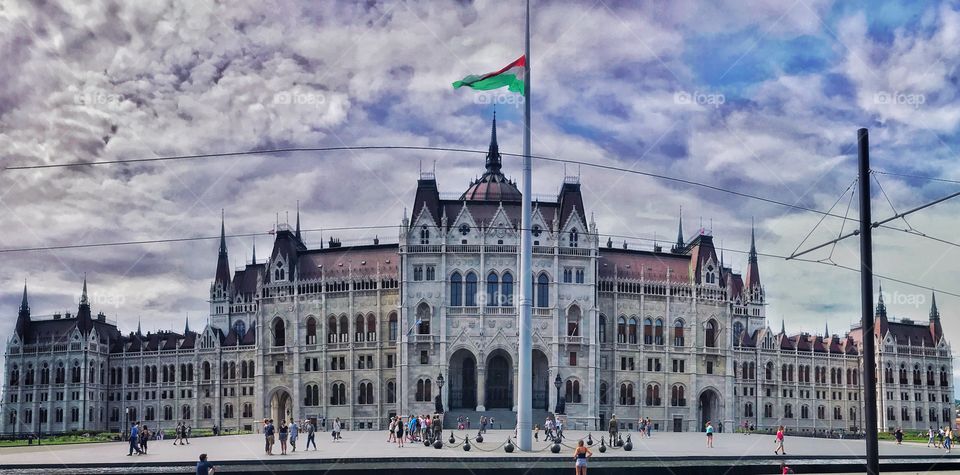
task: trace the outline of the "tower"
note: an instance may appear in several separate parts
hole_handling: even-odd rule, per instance
[[[26,340],[29,332],[30,320],[30,308],[28,304],[27,288],[26,281],[24,284],[22,299],[18,314],[15,330],[17,335],[22,343]]]
[[[230,295],[231,283],[229,261],[225,237],[225,226],[223,214],[221,215],[221,233],[215,279],[210,288],[210,314],[213,325],[224,331],[229,331]]]
[[[760,326],[765,318],[765,297],[763,288],[760,277],[755,238],[755,229],[751,224],[751,241],[750,250],[748,256],[748,265],[744,285],[744,300],[747,304],[747,309],[749,317],[752,323],[759,321]]]

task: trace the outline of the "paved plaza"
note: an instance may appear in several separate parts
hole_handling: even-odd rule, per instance
[[[327,462],[371,458],[421,459],[426,458],[472,459],[534,456],[548,458],[554,457],[569,458],[572,450],[564,446],[560,454],[551,454],[548,443],[541,441],[534,443],[535,452],[506,454],[501,446],[513,431],[488,431],[483,443],[472,442],[471,451],[465,452],[461,447],[465,431],[454,431],[459,440],[452,446],[445,439],[445,447],[439,450],[416,443],[408,443],[403,449],[386,442],[386,431],[343,432],[343,440],[333,443],[328,433],[318,434],[318,451],[304,451],[305,438],[300,439],[298,452],[279,456],[279,444],[275,445],[273,457],[264,454],[263,437],[257,434],[236,436],[209,437],[192,439],[190,445],[174,446],[171,440],[149,442],[149,455],[127,457],[128,444],[122,442],[93,444],[18,447],[0,449],[0,465],[10,468],[15,465],[60,464],[127,464],[195,461],[199,453],[207,453],[212,462],[271,460],[281,459],[295,461],[323,460]],[[705,435],[698,433],[655,433],[651,439],[638,438],[636,433],[631,433],[634,449],[629,452],[614,448],[603,454],[599,454],[599,433],[593,433],[595,460],[606,457],[651,459],[728,457],[766,457],[772,460],[808,460],[820,457],[840,457],[863,458],[865,441],[790,437],[786,441],[787,457],[774,457],[773,437],[765,435],[717,434],[713,449],[705,448]],[[906,443],[899,447],[893,442],[880,441],[881,457],[904,457],[947,458],[953,461],[959,460],[960,453],[947,454],[941,449],[927,448],[924,444]],[[565,444],[573,446],[579,438],[586,438],[587,432],[570,431]],[[471,441],[477,433],[471,432]]]

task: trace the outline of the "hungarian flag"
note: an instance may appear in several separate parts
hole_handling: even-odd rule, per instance
[[[519,93],[525,96],[524,86],[525,62],[526,64],[525,55],[521,57],[496,72],[487,73],[482,75],[468,75],[463,79],[452,83],[455,89],[465,86],[478,90],[492,90],[507,86],[509,91]]]

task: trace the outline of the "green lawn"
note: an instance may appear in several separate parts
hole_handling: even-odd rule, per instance
[[[39,441],[41,445],[52,445],[92,443],[111,442],[119,438],[120,433],[100,433],[87,436],[80,434],[74,434],[51,436],[45,436]],[[32,445],[29,439],[24,438],[13,440],[0,440],[0,448],[7,447],[15,447],[35,445],[39,442],[35,438]],[[202,437],[208,437],[213,435],[211,429],[193,429],[191,433],[191,438]],[[221,435],[239,435],[253,433],[250,431],[230,431]],[[172,429],[165,431],[165,438],[171,440],[174,438]]]

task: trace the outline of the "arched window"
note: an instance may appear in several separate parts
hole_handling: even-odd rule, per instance
[[[605,315],[600,314],[598,320],[598,339],[600,343],[606,343],[607,339],[606,337],[607,333],[607,329],[606,327],[607,323]]]
[[[345,343],[349,342],[349,321],[347,315],[341,315],[339,319],[339,328],[340,342]]]
[[[396,341],[398,337],[398,320],[396,312],[391,312],[388,317],[388,333],[389,341]]]
[[[621,383],[620,387],[619,402],[620,405],[635,405],[636,401],[634,395],[634,389],[632,383]]]
[[[281,281],[285,280],[285,271],[283,267],[283,263],[281,262],[277,262],[276,264],[274,280],[277,281]]]
[[[474,272],[467,272],[465,279],[465,306],[472,307],[477,306],[477,285],[478,281],[477,276]]]
[[[234,362],[230,362],[229,367],[229,379],[233,380],[236,379],[236,363]]]
[[[187,419],[191,419],[191,407],[188,405],[183,405],[181,409],[181,418],[186,420]]]
[[[163,411],[163,419],[166,420],[172,420],[173,418],[173,410],[172,406],[164,406]]]
[[[426,225],[423,225],[420,232],[420,244],[424,245],[429,244],[430,234],[430,233]]]
[[[578,380],[572,379],[567,379],[565,387],[565,401],[569,403],[581,403],[582,401],[580,390],[580,384]]]
[[[753,409],[753,404],[749,402],[748,402],[744,404],[744,417],[753,417],[754,414]]]
[[[232,404],[230,403],[226,403],[225,405],[224,403],[223,414],[223,418],[228,419],[235,417],[234,416],[234,409]]]
[[[643,321],[643,340],[644,344],[653,344],[653,329],[652,320],[649,318],[645,318]]]
[[[245,379],[248,378],[247,363],[246,361],[241,361],[241,379]]]
[[[81,370],[79,362],[75,361],[72,370],[72,383],[81,383]],[[132,379],[132,377],[128,379]]]
[[[416,325],[418,334],[425,335],[430,334],[430,328],[431,310],[429,306],[426,302],[421,302],[417,308],[417,316]]]
[[[646,393],[645,406],[660,406],[661,404],[660,386],[652,383],[647,385],[646,389]]]
[[[250,378],[256,377],[255,376],[255,368],[254,361],[249,359],[248,364],[248,374]]]
[[[576,305],[572,305],[568,310],[567,317],[567,336],[580,336],[580,328],[581,312],[580,308]]]
[[[787,364],[783,364],[781,370],[781,381],[785,381],[783,382],[789,381],[788,376]]]
[[[637,329],[638,324],[636,318],[630,318],[628,325],[628,342],[631,344],[637,344],[638,340]]]
[[[608,387],[606,382],[600,382],[599,399],[600,404],[604,404],[604,405],[608,403]]]
[[[331,391],[330,404],[334,406],[342,405],[346,405],[347,403],[345,388],[346,387],[344,383],[334,383],[331,387]]]
[[[432,401],[432,381],[428,378],[422,378],[417,381],[416,387],[415,400],[418,402],[427,402]]]
[[[768,380],[772,380],[773,376],[774,366],[772,362],[767,362],[765,366],[765,379]]]
[[[917,386],[922,385],[922,372],[921,368],[919,364],[915,364],[913,372],[913,384]],[[852,384],[852,373],[850,369],[848,369],[848,384]]]
[[[542,273],[537,277],[536,294],[536,306],[542,308],[549,307],[550,303],[549,294],[549,278],[546,273]]]
[[[309,317],[306,323],[306,344],[312,345],[317,343],[317,322],[315,318]]]
[[[366,333],[367,341],[376,341],[377,337],[377,320],[374,314],[371,313],[367,315],[367,322]]]
[[[337,343],[337,318],[332,315],[328,319],[327,331],[328,337],[328,343]]]
[[[202,408],[202,418],[205,419],[212,419],[212,406],[208,404],[205,404]],[[147,414],[150,415],[152,407],[148,407],[147,410]]]
[[[501,278],[501,292],[500,296],[501,300],[500,305],[505,306],[514,306],[513,293],[513,278],[511,272],[504,272]]]
[[[273,346],[285,346],[285,324],[282,318],[278,318],[274,320],[273,327]]]
[[[450,282],[450,306],[457,307],[462,306],[462,277],[459,272],[455,272],[451,275]]]
[[[623,315],[617,318],[617,343],[626,343],[626,338],[627,330],[626,319]]]
[[[706,323],[705,340],[705,347],[717,347],[717,333],[718,329],[716,320],[711,319]]]
[[[659,345],[664,345],[664,324],[662,319],[656,318],[654,325],[654,344]]]
[[[804,419],[808,419],[810,418],[809,407],[806,405],[802,405],[801,408],[801,418]]]
[[[579,236],[578,232],[576,228],[573,228],[569,233],[569,246],[572,247],[578,247],[579,240]]]
[[[784,407],[784,417],[787,418],[793,418],[794,416],[792,410],[792,404],[787,403]]]
[[[674,328],[673,343],[675,347],[680,347],[684,346],[684,321],[681,319],[676,319],[674,323]]]
[[[671,387],[671,406],[680,407],[686,406],[685,391],[684,385],[676,384]]]
[[[495,306],[500,305],[500,299],[498,291],[499,289],[499,283],[497,275],[493,272],[490,272],[487,277],[487,289],[485,306]]]
[[[739,341],[744,330],[744,327],[742,323],[738,321],[734,323],[733,328],[734,337],[734,341],[737,342]]]
[[[365,320],[363,314],[357,314],[354,321],[355,338],[355,342],[360,342],[364,341],[364,324]]]
[[[386,401],[389,405],[390,404],[396,403],[396,382],[392,381],[387,382]]]
[[[358,389],[358,404],[365,405],[374,404],[373,386],[372,382],[361,382]]]

